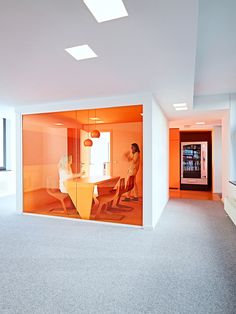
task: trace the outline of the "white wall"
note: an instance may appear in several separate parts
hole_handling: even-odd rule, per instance
[[[223,158],[222,163],[223,165],[222,170],[222,174],[223,201],[225,197],[236,198],[236,187],[228,182],[231,180],[236,181],[236,96],[232,95],[230,99],[230,109],[228,113],[224,116],[222,124],[222,138],[223,148],[222,146],[223,154]]]
[[[236,95],[231,95],[230,100],[230,117],[229,121],[230,125],[230,180],[236,181]]]
[[[152,222],[154,227],[157,223],[169,198],[169,127],[168,122],[165,116],[160,107],[154,98],[152,101],[152,165],[152,199],[153,217]]]
[[[8,171],[0,171],[0,197],[10,195],[15,193],[16,186],[15,181],[16,174],[15,169],[16,158],[15,155],[16,150],[15,149],[15,112],[14,108],[2,106],[0,106],[0,117],[2,118],[6,118],[7,138],[7,145],[6,150],[7,148],[6,156],[7,162],[6,166]]]
[[[147,103],[143,108],[143,202],[144,206],[143,219],[143,223],[145,227],[150,229],[154,227],[153,220],[153,201],[152,197],[153,193],[152,188],[152,180],[153,166],[152,162],[153,158],[152,135],[152,100],[150,96]]]
[[[212,137],[212,147],[213,165],[213,193],[222,193],[222,128],[219,126],[213,128]]]
[[[225,114],[225,115],[222,120],[222,200],[224,201],[225,196],[226,197],[235,198],[236,200],[236,187],[229,183],[229,180],[232,179],[231,176],[231,169],[230,164],[232,160],[231,159],[231,142],[230,135],[231,137],[230,118],[230,111]]]

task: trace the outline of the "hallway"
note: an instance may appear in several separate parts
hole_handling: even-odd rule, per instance
[[[235,313],[236,303],[235,295],[236,285],[236,228],[224,212],[222,203],[218,201],[176,199],[169,202],[155,231],[100,225],[60,219],[13,214],[8,215],[0,213],[0,271],[1,275],[0,294],[0,312],[5,314],[22,313],[127,313],[194,314],[217,313],[231,314]]]

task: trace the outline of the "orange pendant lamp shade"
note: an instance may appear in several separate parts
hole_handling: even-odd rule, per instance
[[[91,139],[86,139],[84,142],[84,146],[89,147],[90,147],[94,144],[93,143]]]
[[[95,131],[94,129],[91,133],[91,137],[94,138],[99,138],[100,136],[100,131],[95,129]]]

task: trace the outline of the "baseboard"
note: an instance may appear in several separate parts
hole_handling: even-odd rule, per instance
[[[143,229],[149,231],[153,231],[154,230],[153,226],[149,225],[145,226],[143,226]]]
[[[234,224],[236,225],[236,199],[231,198],[227,197],[225,197],[224,202],[224,208],[226,212]]]

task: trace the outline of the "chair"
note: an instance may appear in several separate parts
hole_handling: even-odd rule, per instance
[[[127,182],[125,187],[125,178],[121,178],[120,181],[120,185],[119,185],[117,198],[115,202],[114,206],[119,206],[120,198],[121,200],[122,195],[130,191],[134,188],[135,180],[135,176],[130,176]]]
[[[100,214],[103,207],[107,207],[108,205],[112,203],[116,196],[117,192],[116,188],[115,190],[114,188],[118,181],[119,181],[120,177],[115,177],[117,178],[113,178],[113,180],[110,180],[107,182],[102,183],[98,184],[97,188],[98,192],[98,196],[94,199],[95,203],[95,204],[94,208],[96,209],[96,213],[95,218],[99,217]]]
[[[58,187],[58,183],[59,181],[58,179],[56,183],[54,178],[53,180],[51,177],[48,177],[47,180],[47,187],[46,189],[48,194],[59,201],[60,201],[63,210],[65,214],[68,214],[67,209],[65,205],[64,199],[65,200],[68,196],[68,194],[66,193],[62,193]],[[56,209],[57,208],[54,208],[49,211],[52,211]]]

